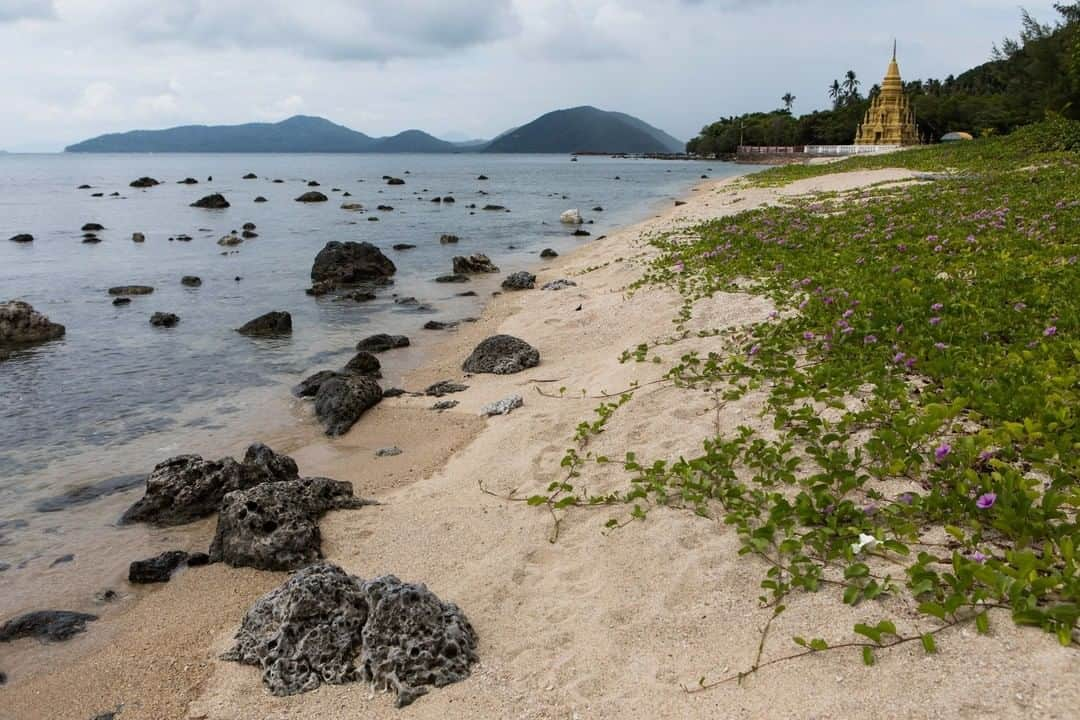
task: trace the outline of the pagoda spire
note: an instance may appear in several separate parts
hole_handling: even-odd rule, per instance
[[[895,37],[894,39],[894,46],[893,50],[892,59],[895,63],[897,56],[897,41]]]

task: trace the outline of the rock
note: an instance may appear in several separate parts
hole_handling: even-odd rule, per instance
[[[184,524],[217,512],[224,496],[229,492],[249,488],[265,482],[279,482],[298,479],[298,470],[295,462],[287,456],[277,454],[264,444],[253,444],[248,448],[242,463],[230,458],[208,461],[196,455],[182,455],[171,458],[157,465],[147,479],[145,495],[124,513],[121,523],[145,522],[160,526],[170,526]]]
[[[558,253],[550,248],[546,248],[540,252],[540,257],[545,259],[558,257]]]
[[[482,174],[477,177],[477,181],[478,180],[482,181],[490,179],[485,175]]]
[[[405,243],[399,243],[392,246],[394,250],[399,251],[403,251],[417,248],[416,245]]]
[[[180,181],[176,184],[194,185],[199,183],[195,178],[188,177]]]
[[[156,179],[144,176],[130,183],[129,186],[135,188],[146,188],[155,186],[161,184]]]
[[[369,216],[368,215],[367,220],[371,222],[378,222],[379,218],[375,216]]]
[[[292,323],[291,314],[285,311],[272,311],[253,319],[237,329],[238,333],[251,336],[256,335],[275,335],[290,334],[292,330]]]
[[[341,374],[335,371],[324,370],[316,373],[304,379],[297,385],[293,389],[293,394],[298,397],[314,397],[323,383],[332,378]]]
[[[604,210],[602,206],[596,206],[592,208],[593,213],[594,212],[603,212],[603,210]]]
[[[500,286],[507,290],[525,290],[534,288],[536,279],[535,275],[526,271],[520,271],[512,274],[505,278]]]
[[[440,244],[457,244],[460,239],[458,236],[451,234],[442,234],[440,237]]]
[[[386,182],[387,185],[404,185],[405,183],[404,179],[393,177],[389,177]]]
[[[395,209],[391,206],[387,205],[378,205],[377,210],[385,212],[393,211]]]
[[[263,681],[273,695],[284,696],[313,690],[325,683],[366,682],[396,691],[398,707],[404,707],[429,691],[429,686],[442,687],[467,678],[471,664],[477,661],[475,632],[457,605],[442,602],[424,586],[404,583],[390,575],[365,582],[328,563],[317,563],[296,572],[289,580],[257,601],[246,614],[231,649],[221,658],[262,668]]]
[[[95,603],[100,604],[104,604],[112,602],[119,598],[119,594],[115,590],[109,589],[108,589],[95,593],[94,598]]]
[[[101,231],[105,229],[101,224],[93,222],[84,224],[81,228],[81,232],[97,232]]]
[[[87,184],[82,184],[77,187],[78,190],[91,189],[92,187],[91,185]]]
[[[98,620],[96,615],[69,611],[45,610],[30,612],[8,621],[0,627],[0,642],[9,642],[23,638],[32,637],[44,642],[55,642],[64,641],[84,631],[87,622]]]
[[[390,447],[380,448],[375,451],[375,457],[388,457],[401,455],[404,452],[398,447],[394,446]]]
[[[409,306],[419,306],[419,301],[415,297],[409,296],[404,297],[399,297],[395,298],[394,303],[398,305]]]
[[[249,172],[242,177],[242,179],[248,180],[249,179],[257,179],[258,176],[256,174]]]
[[[253,202],[258,203],[263,203],[268,202],[266,198],[262,196],[259,196],[255,197]]]
[[[371,352],[365,351],[360,351],[345,365],[343,372],[375,378],[381,378],[381,365],[378,359]]]
[[[241,237],[245,239],[253,239],[258,237],[257,233],[251,230],[243,230],[241,233]]]
[[[434,404],[431,409],[438,411],[443,411],[455,408],[459,405],[459,401],[455,400],[443,400],[445,401],[440,401]]]
[[[457,297],[476,297],[477,293],[471,290],[470,291],[466,291],[456,294]]]
[[[437,196],[430,199],[430,202],[438,203],[442,203],[442,198],[438,196]]]
[[[466,275],[456,273],[451,274],[442,275],[435,278],[434,281],[438,283],[461,283],[470,282],[470,278]]]
[[[168,582],[173,571],[188,560],[189,556],[187,552],[176,550],[164,552],[154,557],[145,560],[135,561],[130,564],[128,578],[129,582],[133,584],[147,584]]]
[[[451,204],[456,202],[455,198],[452,196],[443,196],[440,200],[444,203],[449,203]]]
[[[60,494],[36,501],[33,506],[36,512],[46,513],[63,511],[92,502],[98,499],[128,490],[145,482],[146,474],[134,474],[114,477],[91,485],[83,485],[67,490]]]
[[[242,226],[241,230],[252,231],[256,230],[256,225],[252,222],[245,222]]]
[[[308,203],[319,202],[324,202],[328,201],[328,197],[323,193],[316,191],[309,191],[294,199],[298,202]]]
[[[425,323],[422,329],[429,330],[445,330],[457,327],[458,322],[445,322],[432,320]]]
[[[104,196],[104,193],[101,192],[91,193],[91,197],[99,198]]]
[[[138,232],[134,232],[132,235],[132,241],[136,243],[141,243],[145,242],[146,238],[144,233]]]
[[[113,299],[112,304],[115,306],[122,306],[131,304],[132,300],[128,297],[117,297]]]
[[[154,288],[150,286],[134,285],[129,285],[127,286],[118,286],[110,288],[109,287],[108,294],[113,296],[120,295],[128,296],[131,295],[146,295],[154,292]]]
[[[582,229],[578,229],[573,232],[573,236],[581,237],[590,236],[591,234],[590,232]]]
[[[508,414],[514,410],[523,406],[523,398],[519,395],[515,394],[501,400],[486,405],[480,410],[480,415],[486,417]]]
[[[320,185],[321,184],[317,181],[313,180],[307,182],[307,186],[310,187],[319,187]]]
[[[321,558],[321,536],[317,520],[326,512],[335,509],[356,508],[369,503],[354,497],[351,484],[324,478],[301,478],[296,480],[261,484],[250,489],[231,492],[224,497],[218,519],[216,532],[210,548],[209,557],[211,562],[224,562],[233,567],[251,567],[262,570],[295,570]]]
[[[230,207],[230,205],[223,195],[216,193],[203,197],[190,205],[193,207],[208,209],[224,209]]]
[[[557,291],[565,289],[569,287],[576,287],[576,283],[567,279],[556,279],[558,280],[551,281],[542,286],[542,290],[547,291]]]
[[[332,287],[388,278],[396,272],[396,266],[375,246],[366,242],[345,242],[331,241],[316,255],[311,272],[311,279],[316,282],[327,282]]]
[[[674,206],[678,207],[686,204],[686,201],[676,200],[674,202]]]
[[[374,300],[377,296],[373,292],[362,290],[357,290],[342,294],[339,299],[344,300],[350,300],[356,302],[364,302]]]
[[[482,210],[491,211],[501,211],[506,209],[504,206],[495,204],[487,204],[482,207]]]
[[[88,244],[93,244],[100,243],[101,239],[91,232],[84,234],[82,242]]]
[[[196,567],[208,565],[211,559],[207,553],[199,552],[189,554],[187,561],[187,565],[190,567]]]
[[[58,557],[50,564],[49,568],[55,567],[59,565],[68,563],[73,562],[75,558],[75,554],[65,554],[65,555]]]
[[[454,273],[462,274],[495,273],[499,272],[499,268],[493,264],[491,260],[485,254],[474,254],[469,256],[455,256],[452,261]]]
[[[200,287],[202,284],[202,280],[197,276],[183,276],[181,279],[181,284],[186,287]]]
[[[365,411],[378,404],[382,397],[382,391],[373,379],[361,376],[347,376],[339,374],[321,383],[315,397],[315,414],[324,426],[327,435],[340,436],[347,432]]]
[[[359,351],[366,351],[372,353],[379,353],[394,349],[407,347],[411,344],[408,337],[401,335],[392,335],[381,333],[365,338],[358,342],[356,348]]]
[[[164,312],[155,312],[150,319],[150,325],[157,327],[164,327],[169,328],[173,327],[178,323],[180,319],[176,314]]]
[[[463,371],[474,373],[513,374],[538,365],[540,359],[539,352],[523,340],[509,335],[494,335],[482,341],[463,364]]]
[[[361,203],[349,202],[341,204],[340,208],[344,210],[351,211],[359,211],[363,210],[363,206]]]
[[[383,390],[383,398],[388,398],[399,397],[407,393],[406,391],[400,388],[388,388]]]
[[[450,380],[444,380],[433,384],[425,389],[424,394],[427,396],[440,398],[446,395],[462,392],[468,389],[467,385],[456,383]]]
[[[33,242],[34,238],[31,234],[21,233],[13,236],[8,239],[12,242],[19,243],[29,243]]]
[[[66,329],[62,324],[54,323],[27,303],[15,300],[16,301],[0,302],[0,346],[30,344],[54,340],[64,336]]]
[[[577,209],[569,209],[560,214],[560,222],[566,224],[582,224],[583,220],[579,210]]]

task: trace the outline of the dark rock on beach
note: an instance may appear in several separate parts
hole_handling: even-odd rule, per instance
[[[363,339],[357,343],[356,349],[359,351],[365,351],[373,353],[379,353],[398,348],[408,347],[410,344],[409,338],[402,335],[392,335],[381,333]]]
[[[290,313],[283,311],[271,311],[246,323],[236,330],[241,334],[251,336],[258,335],[275,335],[290,334],[292,330],[292,321]]]
[[[486,339],[479,344],[462,366],[466,372],[477,373],[513,374],[538,365],[540,358],[539,352],[525,341],[509,335],[496,335]]]
[[[520,271],[512,274],[505,278],[500,286],[507,290],[525,290],[534,288],[536,279],[535,275],[526,271]]]
[[[339,299],[344,300],[349,300],[355,302],[366,302],[376,299],[376,294],[372,292],[364,290],[356,290],[341,294]]]
[[[297,465],[291,458],[276,453],[264,444],[253,444],[248,449],[242,462],[229,458],[212,461],[205,460],[197,455],[182,455],[171,458],[157,465],[147,479],[145,496],[127,510],[121,519],[121,523],[144,522],[161,526],[179,525],[210,515],[217,510],[226,494],[235,490],[246,489],[265,482],[276,482],[298,479]]]
[[[440,398],[446,395],[462,392],[469,389],[467,385],[456,383],[450,380],[442,380],[431,385],[425,389],[424,394],[427,396]]]
[[[191,185],[198,184],[198,181],[194,178],[188,177],[180,181],[176,184],[180,184]]]
[[[30,304],[20,301],[0,302],[0,347],[38,343],[57,339],[64,336],[66,330],[63,325],[51,322],[48,318],[33,308]]]
[[[257,179],[258,176],[254,173],[248,172],[250,173],[245,174],[242,178],[247,180],[252,179]]]
[[[550,248],[546,248],[540,252],[540,257],[545,259],[558,257],[558,253]]]
[[[327,435],[336,436],[345,434],[365,411],[378,404],[382,397],[381,388],[373,379],[361,376],[338,374],[320,384],[315,397],[315,414],[324,426]]]
[[[453,321],[447,322],[431,320],[424,324],[423,329],[428,330],[444,330],[451,329],[457,326],[459,324]]]
[[[437,276],[434,280],[435,282],[444,284],[451,283],[461,283],[470,282],[470,278],[466,275],[458,273]]]
[[[452,261],[454,273],[463,274],[495,273],[499,272],[499,268],[493,264],[489,257],[483,254],[474,254],[469,256],[455,256]]]
[[[180,550],[173,550],[164,552],[154,557],[145,560],[135,561],[130,564],[128,577],[129,583],[138,584],[164,583],[169,581],[174,570],[188,560],[188,553]]]
[[[304,193],[295,199],[298,202],[307,203],[324,202],[328,201],[328,197],[323,193],[316,191],[309,191]]]
[[[381,378],[381,364],[372,352],[362,350],[355,355],[345,366],[343,371],[347,373],[374,378]]]
[[[324,370],[315,373],[302,380],[300,383],[293,388],[293,394],[298,397],[314,397],[323,383],[341,374],[335,371]]]
[[[251,567],[262,570],[295,570],[322,558],[319,517],[330,510],[356,508],[369,503],[354,497],[351,484],[324,478],[301,478],[294,481],[267,483],[245,490],[232,492],[225,496],[220,510],[216,532],[209,553],[211,562],[224,562],[234,567]]]
[[[140,232],[133,232],[132,237],[132,241],[136,243],[141,243],[145,242],[146,238],[144,233]]]
[[[170,328],[178,324],[180,319],[175,313],[161,312],[155,312],[150,319],[150,323],[152,326]]]
[[[322,282],[327,283],[332,287],[388,278],[396,272],[396,266],[375,246],[369,243],[345,242],[331,241],[316,255],[311,272],[311,279],[317,283]]]
[[[311,691],[326,683],[366,682],[395,691],[398,707],[407,706],[434,687],[442,687],[467,678],[472,664],[477,661],[475,632],[457,605],[441,601],[424,586],[405,583],[390,575],[367,581],[346,574],[339,566],[320,562],[298,571],[289,580],[257,601],[245,615],[234,645],[222,658],[261,668],[263,680],[272,694],[282,696]]]
[[[0,626],[0,642],[9,642],[24,638],[35,638],[43,642],[55,642],[64,641],[84,631],[86,623],[99,619],[95,615],[70,611],[52,610],[28,612],[7,622]]]
[[[216,193],[204,197],[191,204],[191,207],[210,209],[224,209],[230,207],[230,204],[223,195]]]

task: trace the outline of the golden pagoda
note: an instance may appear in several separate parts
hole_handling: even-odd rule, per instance
[[[912,145],[920,143],[913,110],[908,99],[903,90],[903,84],[896,58],[896,46],[894,41],[894,52],[879,93],[874,97],[861,125],[860,124],[854,144],[863,145]]]

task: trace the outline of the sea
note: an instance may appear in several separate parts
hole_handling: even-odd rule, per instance
[[[382,357],[385,385],[395,385],[404,373],[420,364],[441,333],[422,329],[429,320],[454,321],[477,316],[505,273],[539,268],[542,248],[563,254],[616,228],[654,215],[706,176],[718,178],[746,173],[750,168],[726,163],[554,155],[385,155],[9,154],[0,156],[0,300],[22,299],[68,330],[62,339],[17,352],[0,361],[0,623],[16,611],[49,607],[67,590],[92,586],[102,558],[138,558],[169,541],[152,530],[127,531],[117,526],[118,513],[141,495],[141,482],[157,463],[183,452],[218,457],[242,443],[315,423],[308,408],[289,389],[311,372],[341,367],[354,353],[357,340],[380,331],[409,336],[413,346]],[[382,249],[398,268],[392,285],[375,289],[376,300],[358,302],[306,295],[313,258],[331,240],[371,242]],[[485,253],[503,272],[464,284],[436,284],[433,278],[452,272],[452,256]],[[292,335],[262,339],[239,335],[236,327],[274,309],[292,313]],[[109,287],[138,284],[155,290],[114,307]],[[258,235],[234,247],[218,245],[219,238],[252,222]],[[558,218],[567,209],[580,209],[590,236],[578,236]],[[210,193],[222,193],[232,206],[219,211],[191,207],[191,203]],[[173,312],[181,319],[172,329],[150,325],[154,312]],[[305,204],[294,199],[310,189],[326,193],[329,202]],[[81,227],[100,223],[99,242],[86,244]],[[162,183],[142,190],[128,184],[145,175]],[[34,235],[32,244],[8,242],[18,232]],[[182,276],[198,276],[201,286],[184,286]],[[457,244],[440,243],[443,233],[460,237]],[[342,203],[361,203],[363,211],[342,210]],[[405,185],[388,185],[383,176],[401,177]],[[504,205],[503,211],[482,210],[485,205]],[[402,242],[416,248],[393,251]],[[454,203],[431,201],[450,195]]]

